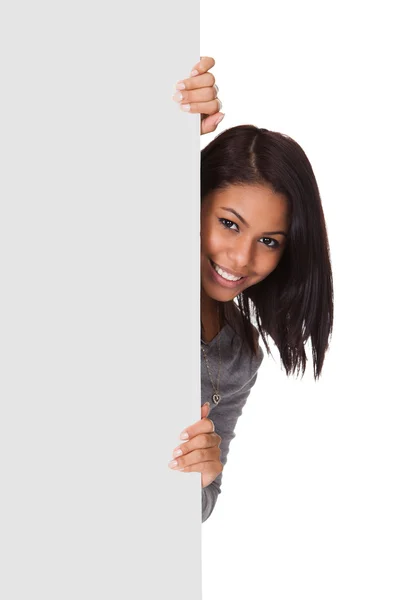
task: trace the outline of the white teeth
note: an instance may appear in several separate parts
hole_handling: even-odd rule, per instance
[[[213,267],[216,272],[222,277],[230,281],[237,281],[241,279],[243,278],[241,277],[236,277],[227,273],[220,268],[220,267],[215,264],[213,264]]]

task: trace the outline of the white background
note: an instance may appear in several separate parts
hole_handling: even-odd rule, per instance
[[[313,383],[311,364],[304,380],[290,380],[280,368],[279,359],[265,358],[256,384],[236,428],[237,437],[232,444],[216,509],[202,529],[203,600],[251,598],[286,599],[398,599],[400,595],[400,487],[399,483],[400,419],[398,380],[399,299],[398,272],[399,165],[398,66],[399,45],[395,2],[340,2],[333,4],[312,2],[236,2],[201,0],[201,54],[215,57],[214,71],[226,115],[218,131],[236,125],[249,123],[290,135],[303,147],[313,167],[320,188],[330,240],[335,292],[335,330],[320,382]],[[216,135],[211,133],[201,139],[202,148]]]
[[[129,2],[93,3],[1,2],[1,151],[0,438],[1,598],[132,597],[132,589],[143,599],[164,596],[193,598],[200,593],[200,477],[170,472],[166,465],[181,430],[199,415],[199,355],[198,304],[198,204],[198,118],[180,114],[171,101],[172,86],[197,61],[197,5],[183,2],[140,5],[140,16]],[[396,74],[398,46],[394,3],[315,5],[201,2],[201,54],[212,55],[226,115],[222,128],[248,122],[290,134],[303,146],[317,174],[330,234],[336,294],[336,330],[321,382],[313,385],[309,373],[302,382],[288,381],[276,362],[267,358],[238,426],[224,475],[222,493],[212,516],[202,527],[204,600],[227,598],[399,598],[399,530],[397,340],[399,336],[397,283],[398,135]],[[170,256],[187,260],[186,270],[193,268],[190,290],[186,278],[174,280],[176,294],[187,301],[176,303],[171,290],[170,262],[156,283],[148,266]],[[184,307],[194,329],[176,328]],[[138,295],[142,281],[157,287]],[[146,314],[161,314],[157,320],[142,318]]]

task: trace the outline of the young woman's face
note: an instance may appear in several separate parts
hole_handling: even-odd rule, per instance
[[[269,187],[260,185],[233,185],[223,189],[214,191],[204,198],[201,207],[201,285],[208,297],[223,302],[230,301],[245,289],[264,279],[277,267],[284,250],[289,227],[289,219],[288,204],[285,196],[273,192]],[[243,277],[237,281],[227,281],[228,274]]]

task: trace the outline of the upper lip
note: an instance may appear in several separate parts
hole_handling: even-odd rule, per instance
[[[236,277],[245,277],[245,275],[236,273],[229,269],[213,261],[211,262],[216,265],[229,274]]]

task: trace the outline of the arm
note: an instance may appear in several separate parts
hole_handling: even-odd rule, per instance
[[[234,431],[238,420],[241,415],[251,390],[257,379],[258,370],[262,362],[264,356],[261,347],[259,347],[260,356],[255,363],[255,367],[250,378],[244,385],[227,404],[221,403],[213,408],[209,416],[214,423],[215,427],[215,431],[222,439],[220,446],[221,453],[220,458],[221,462],[225,467],[229,451],[230,444],[236,435]],[[211,514],[214,508],[221,490],[222,476],[221,472],[214,481],[209,485],[202,489],[202,522],[206,521]]]

